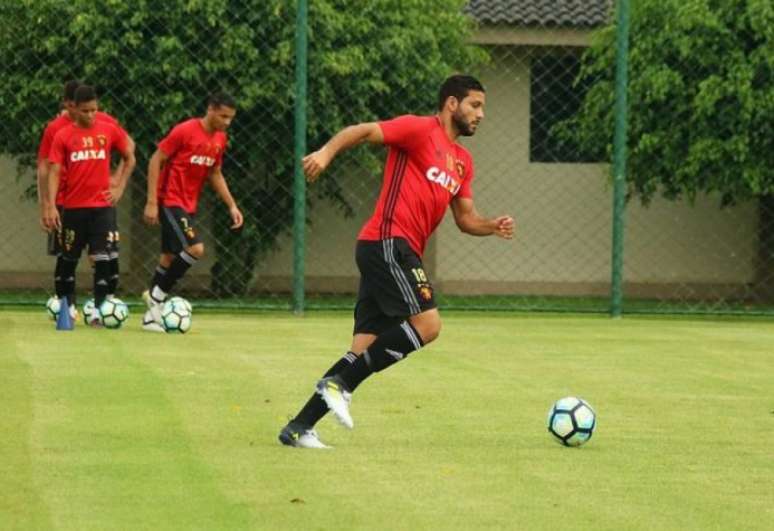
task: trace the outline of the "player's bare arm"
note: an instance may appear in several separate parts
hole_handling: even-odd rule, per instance
[[[106,197],[113,205],[117,204],[123,195],[134,167],[128,172],[125,171],[126,165],[126,160],[123,155],[110,180],[110,188]],[[131,153],[133,158],[135,151],[135,143],[131,136],[127,135],[127,151]]]
[[[232,221],[231,229],[237,229],[241,227],[244,221],[243,216],[231,194],[225,179],[222,173],[220,166],[216,166],[211,173],[209,177],[210,184],[214,190],[228,208]]]
[[[43,218],[43,223],[48,230],[58,230],[62,227],[59,213],[56,208],[56,198],[59,186],[59,178],[61,169],[61,165],[55,163],[50,165],[49,172],[47,178],[47,202],[45,206],[45,212]]]
[[[45,223],[46,208],[48,203],[48,174],[50,170],[50,165],[47,159],[43,158],[38,160],[37,167],[37,191],[39,208],[40,220],[39,220],[41,228],[46,231],[49,230]]]
[[[156,149],[149,162],[147,176],[147,190],[146,203],[143,218],[146,224],[155,225],[159,223],[158,201],[157,197],[159,176],[162,168],[168,159],[162,150]]]
[[[303,158],[302,163],[304,172],[308,182],[314,182],[329,165],[338,153],[365,142],[380,144],[384,141],[382,130],[376,122],[369,122],[346,127],[333,136],[323,147]]]
[[[452,210],[456,224],[461,231],[465,233],[477,236],[488,236],[493,234],[504,239],[512,239],[515,227],[514,219],[509,216],[501,216],[494,218],[486,218],[481,216],[477,211],[475,207],[474,202],[471,198],[460,198],[453,199],[451,204]]]
[[[105,194],[106,199],[113,205],[117,204],[123,194],[129,178],[136,165],[135,150],[135,144],[131,137],[127,137],[126,151],[121,152],[121,160],[119,164],[115,175],[111,179],[110,189]]]

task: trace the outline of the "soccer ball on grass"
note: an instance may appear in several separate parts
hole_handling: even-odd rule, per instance
[[[58,317],[61,306],[61,300],[56,296],[52,296],[47,300],[46,305],[46,312],[50,319],[56,321]],[[77,314],[75,309],[71,307],[70,315],[72,319],[75,319]]]
[[[93,298],[86,301],[83,306],[83,311],[84,319],[86,323],[90,322],[90,321],[95,310],[95,302]]]
[[[101,321],[104,327],[110,329],[117,329],[121,327],[124,321],[128,318],[129,312],[128,306],[122,301],[116,298],[104,300],[99,308],[99,313]]]
[[[548,431],[556,441],[565,446],[577,447],[587,442],[591,437],[596,426],[596,414],[589,404],[580,398],[572,397],[567,397],[559,400],[553,405],[548,414]]]
[[[189,302],[181,297],[172,297],[164,303],[161,312],[161,318],[164,329],[169,333],[177,332],[181,333],[185,333],[190,329],[192,322],[191,306]]]

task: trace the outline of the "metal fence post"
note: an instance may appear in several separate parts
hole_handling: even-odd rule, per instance
[[[307,65],[307,17],[308,5],[307,0],[298,0],[296,24],[295,53],[296,57],[295,74],[296,94],[294,112],[294,223],[293,232],[294,249],[293,260],[293,310],[295,314],[302,314],[304,310],[305,240],[305,218],[306,186],[301,161],[306,151]]]
[[[629,0],[619,0],[617,18],[615,96],[615,122],[613,164],[613,179],[614,183],[613,204],[612,267],[611,290],[611,316],[616,317],[621,317],[623,296],[622,290],[623,274],[625,197],[626,185],[627,103],[628,68],[629,12]]]

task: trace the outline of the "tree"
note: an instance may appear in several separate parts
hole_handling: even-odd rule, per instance
[[[0,89],[0,150],[29,165],[45,121],[53,115],[63,79],[73,77],[97,83],[103,106],[120,118],[137,142],[139,172],[143,172],[155,142],[175,123],[191,115],[202,114],[206,94],[219,87],[236,95],[240,108],[232,130],[224,172],[246,216],[245,229],[232,235],[224,211],[214,221],[217,261],[213,273],[212,291],[218,295],[240,295],[249,287],[255,267],[292,223],[292,205],[295,0],[170,0],[165,2],[106,0],[21,0],[1,3],[0,14],[5,23],[0,31],[0,58],[4,66],[4,81]],[[436,86],[450,71],[483,61],[482,52],[465,44],[473,26],[462,13],[463,0],[316,0],[309,3],[309,146],[316,146],[346,123],[382,118],[401,113],[433,109]],[[335,177],[330,175],[313,190],[310,206],[322,199],[335,201],[345,214],[352,209],[344,200]],[[139,219],[144,195],[138,192],[133,203],[134,219]],[[374,162],[365,151],[361,163]],[[138,186],[144,186],[143,178],[134,180]]]
[[[628,182],[630,196],[638,195],[645,204],[659,191],[667,198],[692,200],[699,193],[718,193],[723,205],[774,194],[774,6],[770,0],[639,0],[633,4],[630,28]],[[585,151],[610,158],[612,147],[615,44],[615,27],[611,26],[599,32],[584,57],[579,80],[592,81],[579,113],[554,131],[559,137],[579,143]]]

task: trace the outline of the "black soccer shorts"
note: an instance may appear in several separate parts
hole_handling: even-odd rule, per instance
[[[162,253],[169,254],[178,254],[186,248],[202,242],[195,227],[195,215],[187,213],[184,209],[175,206],[169,207],[161,206],[159,209],[159,214],[162,231],[161,248]]]
[[[62,217],[62,227],[60,243],[63,255],[75,260],[79,258],[84,247],[88,245],[90,255],[110,254],[115,251],[119,237],[119,233],[116,224],[115,207],[94,207],[86,208],[64,209]]]
[[[355,320],[354,333],[366,333],[378,335],[408,317],[437,307],[432,284],[425,271],[421,259],[411,248],[404,238],[391,238],[386,240],[372,241],[358,240],[356,248],[356,260],[361,276],[358,298],[354,313]]]

